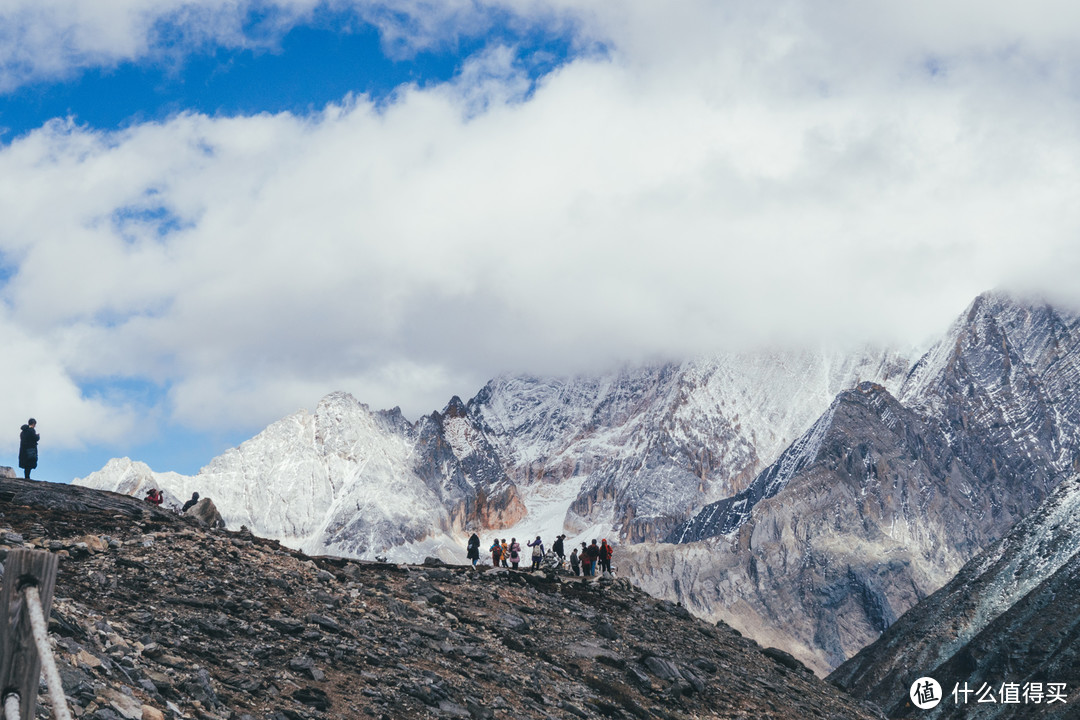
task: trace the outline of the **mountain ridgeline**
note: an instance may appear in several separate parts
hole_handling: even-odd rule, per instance
[[[197,490],[210,493],[226,522],[312,553],[372,558],[378,553],[405,560],[436,552],[457,556],[463,537],[473,530],[619,538],[617,568],[651,593],[679,601],[699,616],[726,622],[767,644],[783,647],[818,672],[827,673],[874,639],[1035,508],[1076,468],[1080,451],[1080,319],[1072,312],[995,293],[980,296],[927,353],[910,357],[894,351],[745,353],[566,379],[503,376],[491,381],[468,403],[454,397],[445,409],[410,423],[397,411],[374,412],[342,392],[325,397],[314,413],[293,414],[213,461],[194,478],[158,473],[130,460],[116,460],[80,483],[133,494],[155,483],[171,501]]]
[[[459,546],[462,531],[509,528],[542,505],[554,485],[572,489],[555,526],[535,529],[615,537],[631,542],[658,540],[707,503],[739,491],[829,405],[834,394],[868,377],[898,387],[909,366],[899,354],[876,351],[855,355],[798,352],[727,356],[714,359],[625,370],[612,376],[553,379],[503,377],[492,381],[467,403],[453,397],[445,408],[410,424],[398,410],[373,411],[343,392],[326,395],[312,414],[304,410],[274,423],[256,437],[214,459],[194,477],[155,472],[141,463],[119,458],[77,484],[135,494],[153,485],[165,488],[167,503],[196,491],[211,493],[229,527],[247,526],[255,532],[307,550],[370,558],[378,554],[408,553],[408,546],[424,546],[408,559],[420,559],[439,544]]]

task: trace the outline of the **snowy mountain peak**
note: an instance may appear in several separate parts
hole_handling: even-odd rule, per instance
[[[908,362],[898,354],[870,349],[862,353],[782,352],[731,354],[708,359],[622,369],[610,375],[551,378],[503,375],[492,380],[466,403],[454,395],[443,409],[410,424],[396,411],[375,412],[346,392],[328,393],[311,413],[303,410],[272,424],[252,439],[212,460],[195,478],[170,479],[169,486],[212,493],[226,521],[303,547],[320,543],[353,554],[384,552],[393,544],[442,537],[448,542],[466,529],[508,527],[529,517],[543,517],[545,527],[559,517],[552,530],[620,537],[631,541],[660,538],[706,503],[739,491],[827,408],[837,392],[869,378],[896,387],[907,373]],[[343,537],[358,527],[386,527],[390,517],[401,526],[386,532],[397,539],[354,542]],[[115,468],[106,468],[85,481],[104,488],[118,480]],[[551,493],[553,483],[567,489]]]

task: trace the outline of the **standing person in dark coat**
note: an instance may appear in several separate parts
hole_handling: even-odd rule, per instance
[[[575,576],[580,576],[580,562],[577,549],[575,548],[572,552],[569,559],[571,568]]]
[[[565,561],[564,540],[566,536],[560,533],[557,537],[552,546],[552,549],[559,559],[559,568],[561,569]]]
[[[479,560],[480,539],[476,533],[473,533],[468,541],[467,552],[467,559],[472,560],[472,566],[475,568]]]
[[[24,468],[24,475],[25,479],[30,479],[31,470],[37,468],[38,454],[37,446],[41,436],[35,431],[36,421],[34,418],[30,418],[27,423],[21,427],[20,439],[19,466]]]
[[[184,504],[182,508],[181,513],[185,513],[192,507],[198,503],[199,499],[199,492],[193,492],[192,497]]]

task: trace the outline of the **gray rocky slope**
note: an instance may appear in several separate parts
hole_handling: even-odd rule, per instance
[[[1074,475],[1059,485],[1050,498],[998,542],[965,565],[949,583],[905,614],[878,639],[834,671],[829,680],[886,708],[890,717],[973,718],[1077,717],[1080,700],[1080,476]],[[909,705],[908,694],[911,684],[924,675],[938,680],[946,698],[936,709],[918,710]],[[1047,694],[1050,683],[1064,684],[1064,702],[1033,701],[1032,682]],[[958,686],[978,691],[983,685],[990,687],[992,701],[977,703],[976,697],[961,695]],[[1013,684],[1018,699],[1003,703],[1002,689]]]
[[[740,718],[870,720],[883,716],[819,679],[782,652],[763,648],[726,626],[704,623],[673,603],[652,598],[625,581],[583,581],[558,575],[449,566],[436,561],[421,565],[402,565],[308,556],[252,534],[208,528],[130,497],[72,486],[0,478],[0,560],[14,547],[29,547],[60,555],[49,637],[58,664],[68,705],[83,720],[286,720],[464,718],[472,720]],[[38,717],[49,716],[49,699],[42,691]]]

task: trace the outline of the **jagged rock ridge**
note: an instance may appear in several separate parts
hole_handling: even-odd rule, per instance
[[[1005,529],[1036,506],[1080,456],[1080,394],[1080,318],[1042,303],[1031,305],[1019,303],[1005,295],[989,294],[978,297],[945,337],[918,361],[897,393],[903,405],[917,413],[947,438],[951,456],[966,466],[978,480],[979,488],[993,493],[992,509]],[[827,412],[812,428],[752,482],[748,491],[709,505],[666,537],[668,542],[691,542],[733,531],[750,516],[754,503],[779,492],[806,461],[805,447],[816,448],[815,439],[830,419]]]

